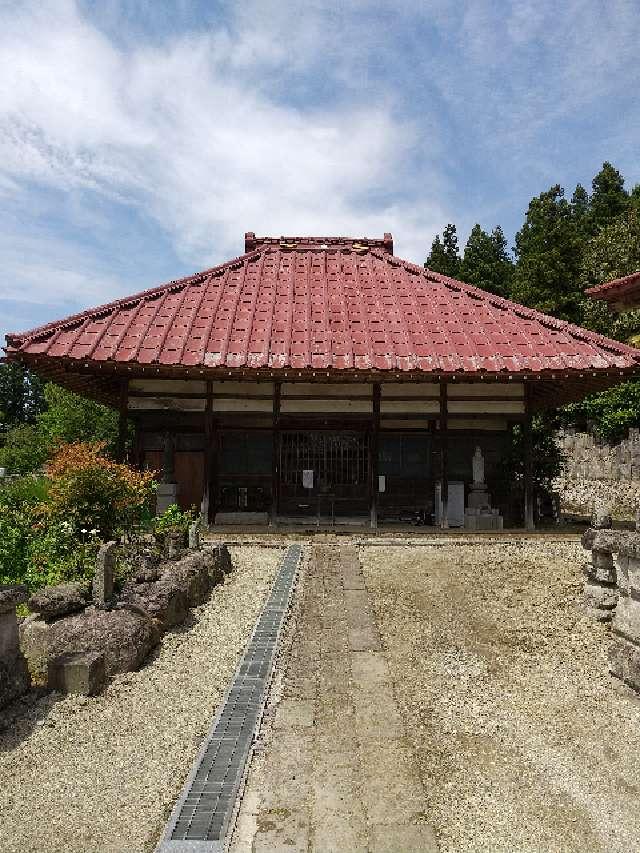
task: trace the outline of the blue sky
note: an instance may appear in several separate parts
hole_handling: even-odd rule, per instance
[[[488,229],[501,223],[511,243],[530,198],[559,181],[570,195],[578,180],[587,186],[606,158],[621,170],[629,187],[640,181],[637,153],[640,127],[640,64],[637,60],[640,27],[637,0],[518,0],[343,2],[144,0],[0,0],[0,333],[22,330],[200,269],[242,253],[244,232],[376,236],[392,230],[398,255],[422,262],[434,237],[449,221],[456,222],[463,242],[476,220]]]

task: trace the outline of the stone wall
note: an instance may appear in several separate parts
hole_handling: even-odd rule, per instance
[[[630,429],[627,438],[616,444],[601,443],[588,433],[569,431],[557,433],[556,437],[566,461],[565,471],[554,483],[554,489],[560,495],[561,512],[592,516],[597,506],[608,506],[616,519],[633,520],[640,505],[640,429]]]

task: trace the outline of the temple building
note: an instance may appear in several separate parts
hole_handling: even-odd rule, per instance
[[[391,235],[378,239],[288,237],[262,238],[245,234],[245,254],[219,266],[24,333],[7,335],[6,356],[49,380],[119,409],[123,452],[128,419],[135,423],[137,439],[129,460],[160,472],[159,504],[198,505],[210,522],[361,522],[373,525],[418,519],[428,524],[490,529],[534,524],[529,421],[534,412],[582,398],[640,372],[640,351],[395,257]],[[512,425],[521,423],[524,436],[524,486],[515,491],[510,456]]]

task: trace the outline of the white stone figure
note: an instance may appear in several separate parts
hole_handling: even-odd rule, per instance
[[[484,459],[480,447],[476,446],[474,455],[472,460],[473,478],[473,482],[474,486],[484,485]]]

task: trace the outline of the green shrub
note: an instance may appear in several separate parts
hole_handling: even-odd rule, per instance
[[[3,445],[0,449],[0,467],[6,468],[9,473],[22,475],[37,471],[43,467],[50,453],[50,442],[42,433],[37,426],[29,424],[12,428],[3,436]]]
[[[631,381],[618,384],[607,390],[586,398],[581,402],[564,407],[559,414],[560,423],[566,426],[575,426],[580,429],[592,432],[608,441],[615,441],[625,437],[629,428],[640,426],[640,381]]]
[[[23,510],[0,503],[0,584],[11,584],[24,583],[29,564],[31,546],[34,534],[32,513],[28,510]]]
[[[32,590],[48,585],[54,585],[71,581],[90,582],[94,572],[97,553],[100,543],[95,532],[89,532],[82,541],[70,522],[63,521],[47,525],[32,541],[27,568],[23,582]]]
[[[176,504],[172,504],[160,515],[155,518],[153,522],[153,529],[157,534],[172,532],[186,532],[191,524],[197,519],[198,515],[195,510],[182,511]]]

